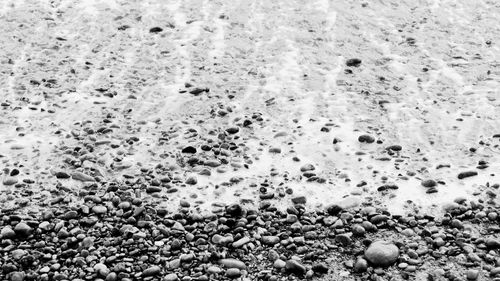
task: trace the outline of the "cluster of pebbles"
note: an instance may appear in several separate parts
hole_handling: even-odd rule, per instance
[[[446,214],[440,218],[429,215],[416,214],[405,216],[393,215],[369,202],[362,202],[354,197],[349,197],[322,210],[308,211],[305,206],[306,197],[292,197],[288,208],[281,210],[269,204],[254,208],[241,204],[232,204],[211,213],[200,214],[185,201],[181,201],[178,210],[173,212],[145,202],[124,186],[97,193],[91,192],[82,199],[81,203],[70,207],[63,202],[53,202],[41,215],[19,214],[3,210],[0,220],[0,279],[13,281],[34,280],[161,280],[166,281],[185,280],[301,280],[305,279],[332,280],[356,279],[365,280],[411,280],[415,279],[438,280],[476,280],[482,277],[500,280],[500,266],[499,209],[490,201],[469,201],[462,199],[446,206]]]

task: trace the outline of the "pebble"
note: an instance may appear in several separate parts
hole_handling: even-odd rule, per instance
[[[84,182],[89,181],[94,181],[96,180],[92,177],[83,173],[79,172],[75,172],[71,174],[72,179]]]
[[[180,279],[178,277],[177,274],[173,273],[169,273],[171,274],[167,274],[163,279],[163,281],[176,281]]]
[[[23,222],[19,222],[15,227],[14,230],[16,234],[17,235],[23,237],[27,237],[31,234],[33,230],[30,226]]]
[[[428,180],[423,180],[421,183],[421,185],[428,188],[435,187],[437,184],[437,182],[431,179],[426,179]]]
[[[286,271],[292,273],[299,275],[304,275],[306,272],[306,267],[299,262],[293,259],[289,259],[291,260],[286,261],[285,268]]]
[[[346,60],[346,66],[351,67],[356,67],[360,66],[361,62],[362,62],[361,59],[357,58],[353,58]]]
[[[355,272],[360,272],[358,273],[364,272],[366,271],[368,267],[368,263],[365,259],[360,257],[360,258],[357,259],[354,265],[354,268],[353,268]]]
[[[358,141],[362,143],[371,143],[375,142],[375,138],[369,135],[362,135],[358,137]]]
[[[239,278],[241,276],[241,272],[240,269],[236,268],[230,268],[228,269],[227,269],[225,274],[226,276],[227,277],[232,279]]]
[[[18,182],[17,178],[12,177],[8,177],[4,179],[3,184],[7,186],[13,185],[17,183]]]
[[[153,276],[157,275],[161,272],[161,268],[158,266],[153,266],[148,268],[143,271],[142,276],[146,277],[149,276]]]
[[[16,234],[16,232],[9,226],[4,226],[0,232],[0,237],[3,239],[10,239],[15,238]]]
[[[224,266],[228,268],[235,268],[242,269],[246,269],[246,264],[241,261],[236,259],[230,258],[225,258],[227,259],[223,259],[219,260],[219,263]]]
[[[457,177],[459,178],[457,179],[463,179],[469,177],[475,176],[478,175],[478,172],[474,171],[467,171],[459,173]]]
[[[379,240],[372,243],[370,245],[365,252],[366,259],[376,266],[383,266],[383,267],[392,265],[396,262],[399,256],[399,250],[397,246],[392,243],[384,241]]]
[[[477,280],[479,276],[479,272],[478,270],[470,269],[466,272],[466,276],[467,280]]]

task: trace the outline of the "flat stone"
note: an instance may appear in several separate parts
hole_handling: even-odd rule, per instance
[[[12,177],[8,177],[4,179],[3,184],[7,186],[13,185],[17,183],[18,182],[17,178]]]
[[[93,177],[80,172],[75,172],[71,174],[72,179],[84,182],[89,181],[95,181],[95,179]]]
[[[228,268],[235,268],[242,269],[246,269],[246,265],[241,261],[236,259],[231,258],[228,258],[224,259],[220,259],[218,263]]]

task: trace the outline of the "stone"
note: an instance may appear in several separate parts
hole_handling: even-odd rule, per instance
[[[160,274],[161,270],[162,269],[158,266],[151,266],[143,271],[142,276],[146,277],[150,276],[154,276]]]
[[[17,183],[18,182],[17,178],[12,177],[8,177],[4,179],[3,184],[7,186],[13,185]]]
[[[297,275],[304,275],[306,272],[306,267],[297,261],[298,260],[291,259],[287,261],[285,265],[285,270],[290,273],[293,273]]]
[[[371,144],[371,143],[375,142],[375,138],[369,135],[365,135],[367,134],[363,135],[362,135],[358,137],[358,141],[362,143],[367,143]]]
[[[240,269],[236,268],[230,268],[226,270],[225,276],[229,278],[233,279],[237,278],[241,276],[241,272]]]
[[[239,128],[237,127],[229,127],[231,128],[227,128],[226,131],[228,134],[235,134],[239,132]]]
[[[178,276],[174,273],[169,273],[171,274],[167,274],[163,279],[163,281],[175,281],[179,280]]]
[[[315,167],[311,164],[307,164],[303,166],[300,169],[301,172],[305,172],[315,170]]]
[[[469,177],[475,176],[478,175],[478,172],[474,171],[467,171],[459,173],[457,177],[459,178],[457,179],[463,179]]]
[[[4,226],[0,232],[0,237],[3,239],[10,239],[15,238],[16,234],[16,232],[9,226]]]
[[[55,173],[55,177],[58,179],[66,179],[70,178],[70,175],[68,173],[61,171],[59,171]]]
[[[190,154],[195,154],[197,152],[196,148],[195,148],[192,146],[188,146],[184,148],[183,148],[181,152],[183,153]]]
[[[101,205],[97,205],[93,207],[92,208],[92,212],[99,215],[102,214],[106,214],[107,212],[107,208],[105,206]]]
[[[355,272],[361,273],[366,271],[368,267],[368,265],[367,261],[363,258],[359,257],[356,261],[353,268]]]
[[[10,281],[24,281],[26,277],[26,274],[23,272],[19,272],[15,271],[17,272],[12,272],[11,274]]]
[[[428,180],[423,180],[421,183],[421,185],[427,188],[435,187],[437,185],[436,181],[431,179],[426,179]]]
[[[478,270],[470,269],[468,271],[467,269],[466,276],[467,280],[477,280],[479,276],[479,272]]]
[[[33,230],[30,226],[23,222],[21,222],[17,224],[14,229],[15,232],[18,236],[25,237],[29,236],[32,232]]]
[[[95,181],[95,179],[93,177],[80,172],[75,172],[71,174],[72,179],[79,181],[85,182],[88,181]]]
[[[158,33],[163,31],[163,29],[159,27],[152,27],[154,28],[150,28],[149,32],[152,33]]]
[[[274,245],[279,243],[280,242],[280,238],[276,236],[262,236],[261,241],[263,244],[268,245]]]
[[[246,265],[241,261],[236,259],[230,258],[224,258],[226,259],[221,259],[219,260],[219,264],[223,265],[224,267],[231,268],[246,269]]]
[[[94,265],[94,270],[101,276],[106,277],[110,272],[110,271],[106,265],[102,263],[98,263]]]
[[[346,60],[346,66],[351,67],[356,67],[360,66],[361,62],[362,63],[361,59],[357,58],[353,58]]]
[[[399,256],[399,250],[397,246],[392,243],[384,241],[379,240],[374,242],[369,246],[365,252],[365,256],[367,260],[371,263],[376,266],[383,266],[381,267],[389,266],[395,263]]]

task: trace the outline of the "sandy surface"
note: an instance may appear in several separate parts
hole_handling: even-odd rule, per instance
[[[55,200],[76,201],[78,196],[100,192],[113,183],[131,185],[148,201],[176,209],[180,199],[185,199],[205,210],[232,202],[259,204],[259,187],[265,187],[268,193],[282,194],[285,203],[295,196],[305,195],[310,206],[320,207],[347,197],[372,198],[393,212],[403,212],[421,208],[438,213],[442,204],[461,196],[472,199],[476,196],[495,196],[500,156],[499,139],[493,136],[500,133],[499,66],[500,3],[493,1],[357,1],[103,1],[5,1],[0,2],[0,161],[3,171],[0,197],[2,208],[35,210]],[[56,172],[81,173],[90,176],[89,181],[56,178]],[[437,181],[436,193],[428,194],[420,181],[429,179]],[[459,180],[456,176],[463,171],[477,171],[479,175]],[[365,134],[373,136],[377,143],[359,143],[358,137]],[[307,164],[314,165],[313,175],[304,176],[300,168]],[[355,67],[346,66],[346,60],[358,57],[363,62]],[[377,191],[384,184],[398,185],[398,190]],[[196,148],[196,154],[181,153],[187,145]],[[160,192],[145,193],[148,186],[160,186]],[[401,145],[402,151],[391,152],[386,148],[392,145]],[[189,93],[196,87],[209,90],[196,95]],[[229,134],[227,128],[239,128],[236,134]],[[9,176],[13,169],[19,170],[19,175]],[[161,27],[161,32],[150,32],[153,27]]]

